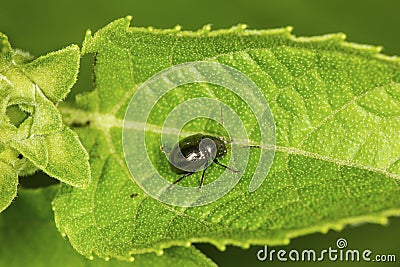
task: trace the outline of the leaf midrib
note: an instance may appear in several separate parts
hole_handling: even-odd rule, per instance
[[[74,122],[82,120],[82,122],[89,120],[91,122],[89,126],[102,131],[107,134],[111,128],[123,128],[125,120],[117,118],[111,114],[105,114],[77,109],[67,105],[60,105],[59,109],[63,115],[64,123],[70,125]],[[355,163],[350,160],[343,160],[327,156],[312,152],[296,147],[291,147],[276,145],[274,149],[278,152],[282,152],[291,155],[300,155],[305,157],[312,158],[336,164],[337,165],[360,169],[382,174],[390,178],[400,180],[400,175],[398,174],[389,172],[385,169],[378,168],[361,164]],[[137,122],[130,122],[131,129],[143,130],[146,125],[146,132],[149,132],[158,134],[165,133],[176,133],[181,130],[176,128],[160,127],[160,126],[148,123],[145,124]],[[182,137],[196,134],[199,132],[181,131]],[[264,149],[271,149],[271,146],[261,145],[258,143],[250,140],[250,144],[259,145]],[[240,144],[248,144],[247,140],[235,139],[235,143]],[[113,147],[112,142],[107,138],[108,142],[111,142],[110,146]],[[115,148],[111,153],[116,153]]]

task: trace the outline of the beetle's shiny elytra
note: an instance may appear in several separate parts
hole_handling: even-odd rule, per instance
[[[172,184],[169,189],[175,184],[182,180],[182,179],[202,170],[202,175],[199,187],[199,190],[201,190],[204,182],[205,172],[210,165],[214,163],[237,174],[238,171],[220,163],[217,158],[222,158],[227,154],[226,142],[222,139],[214,136],[201,134],[196,134],[187,137],[179,141],[173,148],[169,156],[169,161],[171,168],[176,174],[184,174]]]

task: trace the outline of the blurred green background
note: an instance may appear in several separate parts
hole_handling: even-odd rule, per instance
[[[400,55],[400,36],[398,27],[400,23],[400,1],[373,1],[369,0],[359,1],[338,0],[332,1],[302,0],[283,0],[279,1],[247,0],[219,1],[215,0],[187,1],[133,1],[84,1],[80,0],[58,1],[29,1],[16,0],[12,1],[3,1],[0,6],[0,31],[6,34],[14,47],[28,51],[37,56],[59,49],[72,43],[81,44],[86,29],[96,30],[117,18],[133,14],[133,26],[152,26],[160,28],[169,28],[178,24],[188,30],[194,30],[210,23],[215,29],[228,27],[241,23],[248,24],[250,28],[272,28],[290,25],[295,27],[293,33],[298,36],[308,36],[336,32],[346,32],[349,41],[384,46],[384,53],[391,55]],[[330,231],[327,235],[315,234],[294,239],[286,250],[312,248],[319,250],[335,245],[336,240],[340,237],[346,238],[351,248],[369,248],[376,253],[397,254],[397,263],[370,264],[328,263],[323,265],[337,266],[400,266],[400,219],[390,219],[390,225],[385,227],[367,224],[356,228],[347,228],[341,233]],[[261,247],[255,246],[247,250],[229,246],[225,252],[221,252],[209,245],[202,245],[197,246],[221,266],[298,266],[306,263],[257,262],[256,253]],[[79,91],[91,90],[91,81],[90,58],[84,58],[78,84],[73,89],[72,97]],[[306,264],[313,266],[319,264]]]
[[[86,29],[97,29],[107,24],[114,19],[128,15],[134,15],[133,25],[138,26],[151,26],[165,28],[172,27],[179,24],[185,29],[197,29],[210,22],[214,28],[225,28],[240,23],[246,23],[252,28],[270,28],[290,25],[294,26],[294,35],[315,35],[333,32],[346,32],[349,40],[369,44],[383,45],[387,54],[400,54],[398,27],[400,23],[399,9],[400,5],[399,1],[373,1],[369,0],[357,1],[337,0],[333,1],[287,0],[246,0],[221,1],[215,0],[189,1],[185,0],[153,1],[123,0],[107,1],[80,1],[76,0],[62,1],[29,1],[15,0],[13,1],[2,1],[0,12],[0,30],[8,35],[15,47],[27,50],[38,55],[57,49],[72,43],[81,43]]]

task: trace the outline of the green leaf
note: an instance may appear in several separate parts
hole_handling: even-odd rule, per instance
[[[79,68],[80,54],[79,47],[72,45],[61,50],[47,54],[27,64],[24,68],[24,72],[29,78],[33,80],[50,101],[56,103],[64,99],[70,91],[71,87],[75,84]]]
[[[79,47],[74,45],[32,60],[31,56],[18,50],[13,50],[6,36],[0,33],[0,147],[8,153],[1,153],[0,161],[9,165],[1,167],[4,171],[4,177],[0,183],[1,196],[7,195],[7,200],[2,200],[1,210],[3,210],[15,195],[18,175],[24,175],[32,173],[35,169],[33,165],[53,177],[73,186],[84,187],[88,185],[90,178],[90,167],[88,161],[88,155],[75,133],[62,123],[62,117],[56,106],[66,97],[76,80],[79,67],[80,53]]]
[[[17,193],[18,178],[16,170],[14,169],[9,165],[3,162],[0,162],[0,190],[1,194],[0,201],[0,212],[10,205],[11,202],[15,197]]]
[[[4,71],[4,70],[9,63],[11,62],[12,58],[12,51],[10,43],[9,44],[8,39],[4,34],[0,33],[0,72]]]
[[[15,267],[24,266],[63,266],[72,266],[76,267],[85,266],[112,266],[116,267],[133,266],[215,266],[215,264],[193,247],[186,248],[182,247],[174,247],[169,249],[161,256],[152,253],[135,256],[133,263],[114,260],[108,262],[98,258],[91,260],[85,258],[72,249],[69,243],[60,236],[57,231],[54,222],[50,202],[56,193],[58,186],[53,186],[45,189],[27,190],[20,190],[18,198],[12,207],[0,215],[0,241],[2,245],[0,252],[0,266],[11,266]],[[20,256],[16,257],[15,253],[17,250]]]
[[[53,203],[57,225],[60,231],[67,236],[76,250],[87,257],[96,254],[103,258],[112,257],[128,260],[132,253],[159,251],[174,245],[187,245],[193,242],[211,242],[222,250],[227,243],[247,247],[251,244],[287,244],[292,237],[315,232],[326,232],[330,229],[340,230],[346,225],[367,222],[385,224],[388,216],[400,216],[400,119],[400,60],[380,54],[380,48],[344,42],[344,34],[334,34],[308,38],[291,36],[289,28],[270,30],[248,30],[242,25],[226,30],[210,31],[208,26],[196,32],[136,28],[129,28],[129,17],[113,22],[92,36],[89,31],[83,45],[83,53],[96,53],[95,73],[96,77],[95,91],[77,97],[77,105],[61,105],[60,109],[67,124],[80,126],[77,131],[85,147],[89,151],[93,182],[85,191],[63,185]],[[253,80],[265,95],[274,116],[277,134],[276,153],[271,169],[262,185],[254,192],[248,192],[249,184],[256,166],[259,150],[251,149],[250,162],[243,177],[233,190],[219,200],[205,206],[186,208],[168,206],[147,196],[134,182],[124,162],[121,137],[124,114],[131,98],[139,86],[157,72],[174,65],[193,61],[210,61],[222,63],[236,68]],[[250,135],[251,143],[260,144],[258,127],[246,104],[228,90],[209,84],[191,84],[175,89],[158,102],[149,118],[146,139],[148,156],[161,174],[170,181],[177,179],[160,149],[160,130],[164,119],[173,108],[181,102],[196,97],[203,96],[222,100],[238,113]],[[205,121],[186,125],[182,134],[193,132],[218,133],[218,126]],[[211,166],[205,180],[211,181],[219,176],[221,169]],[[199,177],[195,175],[182,181],[182,185],[197,186]]]
[[[50,134],[59,130],[62,126],[62,121],[61,116],[56,108],[43,94],[39,89],[36,89],[35,96],[36,102],[32,125],[30,131],[30,135],[43,135]]]
[[[46,135],[36,135],[13,143],[13,147],[15,148],[26,157],[30,159],[34,165],[41,169],[49,175],[63,180],[73,186],[82,187],[87,186],[88,181],[88,177],[90,177],[90,168],[88,160],[88,155],[84,153],[85,149],[82,145],[77,134],[67,127],[65,125],[61,131],[54,132]]]

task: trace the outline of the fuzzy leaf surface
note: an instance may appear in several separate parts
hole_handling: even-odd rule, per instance
[[[19,196],[14,205],[0,215],[0,242],[4,244],[0,250],[0,266],[13,266],[17,267],[30,266],[34,267],[47,266],[63,267],[67,266],[84,267],[88,267],[92,266],[101,267],[114,266],[112,267],[143,266],[174,266],[209,267],[216,265],[193,247],[174,247],[166,250],[164,254],[159,256],[154,253],[149,253],[136,256],[132,262],[124,262],[113,259],[109,261],[97,258],[91,260],[87,259],[75,251],[66,240],[61,237],[56,229],[51,208],[51,201],[54,197],[59,187],[60,186],[52,186],[52,187],[41,189],[24,189],[19,191]],[[22,254],[18,257],[15,257],[15,250]]]
[[[62,122],[62,117],[56,105],[66,97],[75,82],[79,68],[80,50],[78,46],[72,45],[61,50],[45,55],[33,60],[29,54],[12,48],[6,36],[0,33],[0,163],[1,167],[0,192],[0,211],[6,208],[15,196],[17,191],[18,175],[27,175],[39,169],[51,176],[73,186],[86,187],[90,180],[90,169],[87,152],[82,145],[77,135]]]
[[[400,214],[400,134],[400,60],[379,54],[380,48],[344,42],[344,34],[334,34],[317,37],[294,37],[288,28],[269,30],[248,30],[242,25],[226,30],[210,31],[208,26],[196,32],[179,31],[181,29],[162,30],[129,27],[130,17],[115,21],[93,35],[89,31],[83,45],[83,52],[96,54],[94,91],[77,97],[76,105],[64,105],[59,107],[67,124],[74,125],[85,147],[89,151],[93,182],[85,191],[64,184],[53,203],[57,225],[61,233],[66,234],[76,250],[89,258],[93,253],[105,258],[112,257],[128,260],[131,254],[159,251],[174,245],[187,245],[193,242],[210,242],[222,249],[227,243],[247,247],[251,244],[287,244],[291,238],[309,233],[343,229],[345,225],[365,222],[386,223],[387,217]],[[259,151],[252,150],[251,159],[243,177],[233,190],[219,200],[205,206],[186,208],[171,207],[149,197],[135,184],[125,164],[121,137],[124,115],[130,100],[140,85],[157,72],[174,65],[193,61],[210,61],[222,63],[238,69],[256,83],[269,103],[276,125],[276,153],[272,167],[261,187],[252,193],[248,192],[249,184],[256,165]],[[201,96],[219,99],[234,109],[244,122],[252,143],[256,144],[260,141],[256,123],[246,104],[229,91],[209,84],[189,84],[173,90],[158,102],[150,116],[146,142],[149,157],[162,175],[172,182],[177,178],[160,149],[160,130],[163,121],[174,106],[186,100]],[[207,122],[189,124],[182,133],[197,132],[218,134],[218,126]],[[220,175],[222,170],[212,165],[207,173],[207,180],[211,181]],[[199,177],[195,175],[181,182],[186,186],[197,186]]]

